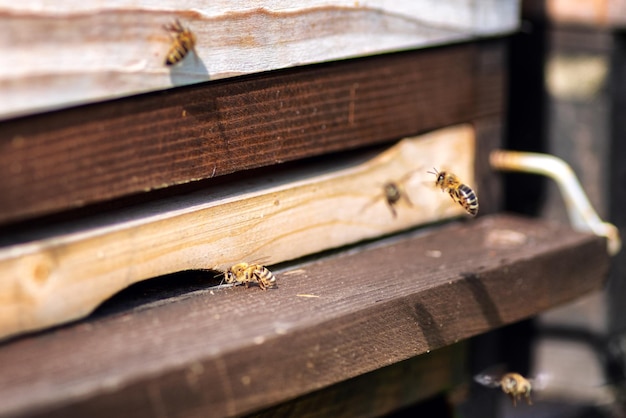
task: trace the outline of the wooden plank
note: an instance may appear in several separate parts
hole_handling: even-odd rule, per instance
[[[222,271],[241,261],[273,264],[426,223],[461,215],[465,210],[435,186],[435,176],[427,172],[435,160],[440,169],[452,170],[467,184],[474,185],[474,136],[472,126],[460,125],[406,140],[367,160],[351,160],[332,165],[315,164],[302,170],[289,170],[280,175],[243,181],[192,196],[145,206],[137,213],[127,211],[108,215],[114,219],[96,227],[73,225],[77,232],[59,234],[0,249],[0,276],[5,278],[0,285],[0,338],[17,333],[49,326],[84,316],[113,294],[134,282],[182,270],[210,268]],[[403,190],[403,196],[391,210],[383,195],[383,185],[391,180]]]
[[[205,289],[143,307],[19,339],[0,345],[0,399],[0,416],[97,416],[135,413],[139,416],[170,415],[221,416],[249,413],[398,362],[533,315],[602,286],[610,261],[603,238],[572,231],[567,227],[535,220],[496,215],[413,233],[278,271],[279,288],[264,292],[243,287],[217,290]]]
[[[598,54],[610,54],[614,48],[613,41],[614,34],[609,28],[562,25],[552,25],[545,34],[546,45],[551,52],[559,52],[567,54],[575,55],[576,53],[585,54],[593,53]]]
[[[549,16],[553,19],[557,20],[574,22],[592,24],[606,24],[608,16],[607,12],[609,0],[577,0],[573,1],[553,0],[547,1],[547,9]]]
[[[214,183],[207,179],[239,171],[393,140],[449,125],[471,121],[477,115],[498,115],[502,112],[503,93],[502,74],[505,64],[505,45],[501,42],[487,42],[353,60],[173,90],[4,122],[0,126],[0,195],[4,196],[0,210],[0,223],[20,220],[175,185],[205,179],[206,183],[194,183],[195,187],[212,187]]]
[[[527,0],[523,8],[526,16],[540,17],[541,18],[547,17],[551,21],[555,23],[580,25],[594,27],[609,27],[618,28],[623,27],[626,23],[626,0]]]
[[[53,4],[0,2],[0,24],[5,34],[0,45],[0,52],[8,64],[0,67],[0,119],[177,86],[308,64],[442,44],[515,31],[518,22],[517,0],[450,0],[435,3],[431,0],[397,1],[368,0],[357,2],[345,0],[307,1],[270,0],[257,5],[244,1],[219,1],[197,0],[185,3],[185,8],[170,0],[147,3],[128,0],[107,4],[94,0],[81,2],[64,1]],[[169,67],[164,64],[172,43],[171,35],[163,28],[177,19],[194,33],[197,39],[195,53],[183,61],[182,65]]]
[[[268,409],[252,414],[254,418],[295,416],[303,418],[324,417],[380,417],[411,406],[467,382],[466,344],[458,343],[378,369]],[[452,409],[448,403],[444,402],[446,410]],[[442,416],[441,410],[437,416]]]

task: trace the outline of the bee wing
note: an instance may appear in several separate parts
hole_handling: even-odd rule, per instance
[[[474,381],[484,386],[493,388],[500,386],[502,378],[506,372],[504,365],[498,364],[499,365],[492,366],[484,370],[480,373],[474,376]]]
[[[235,266],[239,264],[244,263],[249,265],[256,264],[264,266],[268,265],[268,264],[271,260],[271,256],[269,255],[262,255],[264,256],[256,257],[258,256],[250,257],[245,257],[241,259],[235,263],[231,264],[231,266]]]
[[[480,373],[474,376],[474,381],[484,386],[492,388],[499,387],[500,385],[500,378],[495,375],[491,374],[484,373]]]
[[[532,378],[527,379],[531,384],[534,391],[540,391],[544,389],[549,385],[552,380],[553,382],[553,376],[549,373],[543,372],[538,374]]]
[[[253,263],[256,264],[264,266],[268,265],[268,264],[271,260],[271,256],[268,255],[257,258],[254,258]]]

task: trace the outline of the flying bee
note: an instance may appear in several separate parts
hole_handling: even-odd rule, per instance
[[[402,189],[400,185],[394,182],[390,181],[383,184],[383,189],[384,197],[389,208],[394,218],[397,217],[397,213],[395,207],[396,204],[403,198],[409,206],[413,206],[406,192]]]
[[[179,21],[175,19],[174,23],[164,26],[164,29],[173,34],[171,47],[166,56],[165,65],[171,66],[176,64],[183,60],[190,51],[195,51],[196,38],[194,33],[187,28],[183,27]]]
[[[273,273],[265,267],[259,264],[250,264],[243,262],[234,265],[224,272],[224,279],[226,283],[245,284],[246,288],[248,288],[251,282],[257,282],[259,286],[262,290],[266,290],[268,288],[276,286],[276,279]]]
[[[452,199],[459,204],[472,216],[476,216],[479,208],[478,200],[475,192],[468,186],[462,183],[455,174],[446,171],[438,172],[434,167],[434,172],[428,171],[428,173],[433,174],[437,177],[435,184],[443,191],[447,191]]]
[[[396,206],[401,200],[405,201],[408,206],[412,207],[413,205],[402,185],[414,172],[413,171],[408,173],[398,181],[387,181],[382,186],[382,193],[377,196],[361,210],[364,210],[379,199],[382,198],[384,199],[391,212],[393,217],[396,218],[397,214]]]
[[[510,397],[514,406],[516,406],[518,400],[519,400],[524,396],[528,405],[533,405],[530,397],[532,385],[530,380],[517,373],[511,372],[503,374],[486,371],[473,377],[475,381],[487,387],[500,387],[503,392]]]

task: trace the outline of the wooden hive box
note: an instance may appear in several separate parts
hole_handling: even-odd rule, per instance
[[[10,30],[2,51],[13,65],[0,71],[0,189],[1,271],[0,344],[0,416],[166,415],[243,415],[291,401],[300,413],[339,414],[338,397],[350,415],[380,415],[449,389],[466,378],[463,340],[535,314],[601,286],[609,262],[602,239],[541,221],[500,215],[501,189],[487,162],[490,151],[501,146],[505,106],[507,35],[518,28],[516,1],[316,2],[190,2],[183,11],[177,2],[138,3],[121,1],[114,4],[60,2],[52,7],[29,2],[0,6],[0,21]],[[218,273],[241,261],[271,266],[279,285],[264,292],[255,287],[218,288]],[[480,217],[469,220],[462,208],[434,186],[433,168],[455,171],[480,196]],[[196,35],[196,49],[175,66],[164,65],[173,41],[165,27],[177,20]],[[108,303],[91,318],[82,319],[110,297],[133,284],[168,273],[168,277],[149,281],[117,305]],[[382,401],[367,403],[340,395],[356,388]],[[403,192],[399,202],[386,202],[384,184],[391,182]],[[164,281],[171,289],[156,291]],[[323,399],[325,408],[310,407]]]

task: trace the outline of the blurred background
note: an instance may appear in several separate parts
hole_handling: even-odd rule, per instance
[[[521,30],[511,38],[508,123],[506,139],[509,149],[550,153],[565,160],[571,165],[601,218],[613,223],[622,231],[626,220],[626,157],[624,139],[626,127],[626,38],[622,27],[625,17],[613,1],[577,1],[523,0]],[[502,396],[498,407],[499,417],[625,417],[626,312],[624,307],[626,260],[623,252],[614,257],[611,274],[605,289],[543,314],[537,318],[505,329],[499,337],[503,343],[501,357],[510,367],[534,378],[534,407],[513,406]],[[538,176],[507,174],[505,178],[506,209],[559,222],[568,222],[566,206],[554,182]]]

